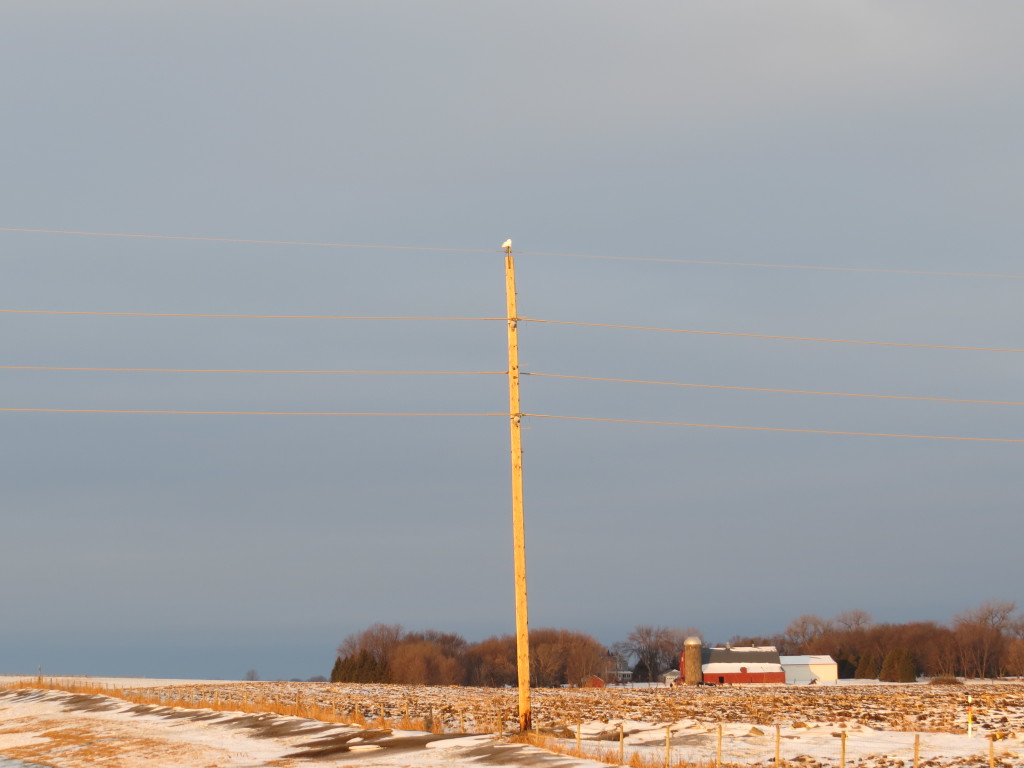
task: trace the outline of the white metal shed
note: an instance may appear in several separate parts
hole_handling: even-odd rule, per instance
[[[786,684],[835,683],[838,679],[837,663],[829,655],[809,655],[805,656],[782,656],[781,661],[786,677]]]

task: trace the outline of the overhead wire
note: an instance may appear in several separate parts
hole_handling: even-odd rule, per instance
[[[16,365],[0,365],[0,371],[133,373],[212,374],[274,375],[401,376],[444,376],[507,375],[507,371],[485,370],[379,370],[331,369],[266,369],[210,368],[129,367]],[[591,376],[534,371],[520,371],[523,377],[545,378],[717,390],[855,398],[1003,406],[1024,406],[1024,401],[1014,401],[846,392],[715,384]]]
[[[837,265],[819,265],[689,259],[660,256],[628,256],[605,254],[518,250],[516,255],[678,264],[685,265],[855,273],[1000,279],[1024,279],[1024,274],[900,269],[894,268],[856,267]],[[218,237],[210,236],[68,230],[46,228],[0,227],[0,232],[65,235],[130,239],[205,242],[235,244],[287,246],[350,249],[365,249],[487,254],[504,253],[501,249],[454,248],[434,246],[397,245],[342,242]]]
[[[1010,406],[1024,406],[1024,401],[1008,401],[918,396],[843,392],[727,385],[619,378],[599,377],[531,371],[521,371],[523,376],[591,381],[598,382],[621,383],[735,391],[776,393],[856,398],[881,399],[950,403]]]
[[[305,374],[344,375],[507,375],[507,371],[389,370],[295,369],[246,369],[162,368],[128,367],[52,366],[1,365],[0,370],[54,372],[91,372],[174,373],[223,374],[286,374],[290,375]]]
[[[348,248],[473,253],[487,253],[498,252],[498,249],[466,249],[431,246],[411,246],[337,242],[288,240],[179,235],[69,230],[34,228],[0,227],[0,231],[42,234],[54,234],[132,239],[211,242],[216,243],[335,248]]]
[[[695,329],[688,329],[561,320],[527,317],[518,317],[517,322],[592,328],[598,328],[667,333],[823,343],[962,351],[975,351],[1009,353],[1023,353],[1024,349],[958,345],[928,344],[922,343],[832,338]],[[397,316],[290,314],[226,313],[193,313],[17,309],[0,309],[0,314],[19,314],[81,316],[232,319],[393,321],[494,322],[506,322],[508,318],[497,316]]]
[[[548,419],[626,424],[653,425],[727,430],[795,433],[832,435],[939,440],[946,441],[992,442],[1007,443],[1024,443],[1024,438],[997,438],[891,433],[850,431],[740,425],[732,425],[650,420],[609,418],[530,413],[523,413],[524,418]]]
[[[0,407],[0,413],[50,413],[73,414],[244,416],[339,417],[499,417],[510,418],[511,414],[500,412],[463,413],[457,412],[370,412],[205,410],[142,409],[25,408]],[[665,426],[725,430],[794,433],[952,441],[1013,443],[1024,443],[1024,438],[1000,438],[868,432],[740,425],[730,425],[654,420],[625,419],[530,413],[516,414],[523,418],[527,418]]]
[[[838,266],[752,262],[699,259],[686,259],[667,257],[610,255],[536,251],[517,251],[516,254],[620,261],[664,263],[690,265],[736,267],[768,269],[818,271],[833,272],[872,273],[899,275],[1010,279],[1024,279],[1024,274],[899,269],[887,268]]]
[[[949,350],[1015,353],[1023,353],[1024,349],[932,344],[901,342],[829,338],[740,332],[626,325],[520,317],[518,322],[528,322],[546,324],[582,327],[616,329],[669,333],[762,339],[827,343]]]
[[[519,322],[599,328],[762,339],[947,350],[1021,353],[1024,349],[831,338],[625,325],[518,317]],[[140,239],[333,248],[362,248],[463,253],[501,253],[500,249],[460,249],[431,246],[402,246],[355,243],[280,240],[2,227],[0,231]],[[548,256],[775,269],[1021,279],[1024,275],[1008,274],[767,263],[533,251],[517,251],[523,255]],[[506,321],[507,317],[312,315],[236,313],[183,313],[0,309],[5,314],[75,315],[173,318],[433,321]],[[0,412],[280,416],[509,417],[508,413],[284,411],[245,411],[120,409],[0,408]],[[520,414],[530,418],[721,429],[895,438],[1021,443],[1024,439],[927,435],[714,424],[539,414]],[[836,392],[593,377],[537,372],[524,372],[532,376],[613,382],[812,395],[1019,406],[1022,402]],[[111,368],[56,366],[0,366],[2,370],[206,373],[421,375],[505,374],[505,371],[375,371],[242,369]]]
[[[213,415],[236,416],[317,416],[322,417],[333,416],[412,417],[509,417],[509,413],[491,412],[472,413],[454,412],[349,412],[327,411],[259,411],[237,410],[184,410],[162,409],[126,409],[68,408],[0,407],[0,412],[17,413],[107,414],[148,415]]]
[[[507,321],[507,317],[415,316],[391,316],[288,314],[226,313],[189,313],[109,311],[58,310],[0,309],[0,314],[66,315],[75,316],[111,316],[169,318],[253,319],[296,320],[336,320],[399,321]]]

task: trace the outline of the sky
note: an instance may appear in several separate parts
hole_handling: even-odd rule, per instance
[[[728,429],[737,427],[1022,440],[1024,175],[1024,6],[1016,2],[911,2],[517,0],[210,2],[8,0],[0,5],[0,265],[0,408],[0,433],[0,672],[240,679],[253,668],[265,679],[327,675],[343,637],[378,622],[459,632],[472,641],[514,630],[503,240],[513,238],[520,322],[523,413],[718,426],[692,427],[526,416],[523,435],[530,625],[585,630],[609,645],[640,624],[699,628],[709,640],[779,632],[796,616],[862,609],[879,621],[940,621],[992,598],[1023,603],[1020,554],[1023,443]],[[48,410],[498,414],[487,416],[287,416],[53,412]],[[460,371],[474,374],[342,374],[323,371]],[[766,338],[748,334],[916,345],[893,346]],[[150,316],[154,315],[303,315],[307,319]],[[476,320],[341,320],[336,317],[492,318]],[[196,239],[112,237],[68,232],[188,236]],[[32,314],[33,310],[122,313],[102,315]],[[937,399],[843,397],[805,391]],[[316,371],[320,373],[221,373],[181,371]],[[542,372],[631,382],[540,377]]]

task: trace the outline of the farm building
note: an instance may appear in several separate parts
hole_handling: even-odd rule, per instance
[[[703,684],[712,685],[754,683],[785,683],[786,677],[778,652],[774,646],[748,647],[728,647],[704,648],[698,638],[688,638],[681,656],[680,669],[685,671],[683,680],[689,685]],[[699,672],[697,665],[697,653],[700,660]],[[688,655],[690,663],[686,664]]]
[[[781,656],[781,662],[785,672],[786,683],[795,684],[826,683],[835,683],[838,679],[838,669],[837,662],[827,655],[808,655],[804,656]]]

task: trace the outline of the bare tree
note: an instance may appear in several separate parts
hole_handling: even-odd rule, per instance
[[[364,651],[371,655],[377,663],[387,665],[393,650],[403,640],[404,630],[400,624],[388,625],[381,623],[376,623],[367,629],[347,636],[338,648],[337,653],[339,657],[354,657]]]
[[[494,686],[511,685],[516,683],[517,676],[516,655],[516,639],[512,634],[487,638],[468,647],[466,656],[470,683],[475,685]]]
[[[867,629],[872,623],[872,618],[870,614],[862,610],[855,609],[841,612],[835,618],[832,623],[840,629],[847,632],[854,632]]]
[[[401,643],[392,650],[390,665],[392,682],[404,684],[425,685],[456,685],[464,683],[465,675],[459,659],[445,653],[443,647],[433,640],[415,639]]]
[[[813,641],[827,632],[831,629],[831,622],[813,614],[805,614],[789,622],[784,634],[788,642],[800,652],[805,652],[808,645]]]
[[[1004,668],[1008,674],[1019,677],[1024,676],[1024,638],[1016,637],[1010,641],[1006,650]]]
[[[565,663],[566,681],[571,685],[582,685],[591,675],[604,675],[608,651],[600,642],[590,635],[580,632],[570,632],[566,639],[567,650]]]
[[[636,666],[639,673],[634,679],[646,678],[646,680],[654,680],[660,670],[661,647],[662,634],[666,628],[649,625],[638,625],[627,635],[626,646],[631,656],[636,659]]]
[[[1002,672],[1003,660],[1009,637],[1015,631],[1016,623],[1013,614],[1016,609],[1016,603],[1008,601],[989,601],[976,608],[968,610],[954,617],[954,629],[960,652],[960,664],[964,675],[978,677],[996,677]]]
[[[534,685],[541,687],[554,687],[560,685],[564,676],[566,657],[566,650],[562,644],[556,641],[535,640],[535,633],[531,632],[531,668]]]
[[[656,680],[661,673],[677,665],[686,638],[693,635],[700,636],[700,631],[693,628],[681,629],[647,625],[637,625],[629,634],[623,647],[635,660],[643,675],[645,671],[649,680]]]

